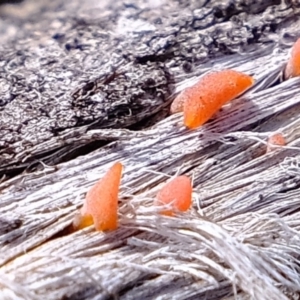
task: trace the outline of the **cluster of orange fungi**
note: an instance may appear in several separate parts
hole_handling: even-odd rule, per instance
[[[171,113],[175,113],[183,111],[184,119],[184,125],[190,129],[194,129],[202,125],[206,122],[225,104],[242,94],[254,84],[254,80],[251,76],[232,70],[225,70],[214,72],[206,75],[193,86],[184,90],[176,97],[171,106]],[[75,230],[84,228],[93,224],[98,231],[115,230],[118,226],[118,196],[123,167],[121,163],[117,161],[108,171],[103,178],[98,181],[87,193],[84,204],[79,214],[77,214],[73,222],[73,226]],[[192,185],[189,177],[182,175],[171,179],[158,193],[153,205],[162,207],[161,214],[172,216],[179,211],[186,211],[191,207],[192,201]],[[284,78],[287,79],[293,77],[300,76],[300,40],[299,38],[292,48],[291,55],[284,71]],[[267,146],[267,152],[273,151],[277,147],[286,145],[285,139],[281,133],[276,133],[268,139]],[[168,207],[165,211],[163,207]]]
[[[113,165],[101,179],[90,189],[86,195],[85,201],[83,206],[79,213],[75,217],[73,223],[73,229],[75,230],[82,229],[93,224],[94,224],[96,231],[116,230],[118,226],[118,196],[123,167],[121,163],[119,161]],[[163,210],[162,208],[161,214],[171,216],[178,211],[185,211],[189,209],[192,203],[192,186],[190,178],[184,175],[182,175],[170,180],[159,192],[154,202],[154,205],[163,207],[168,205],[168,210]]]

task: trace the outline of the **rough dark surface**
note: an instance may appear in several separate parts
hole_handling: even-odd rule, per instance
[[[0,176],[13,174],[39,161],[52,164],[74,157],[83,151],[88,152],[91,141],[80,141],[80,136],[91,128],[127,128],[147,120],[150,125],[152,116],[156,120],[165,116],[170,96],[174,90],[174,83],[192,73],[195,67],[211,58],[259,48],[261,44],[274,43],[274,33],[299,16],[299,5],[297,1],[287,1],[271,0],[250,1],[246,0],[232,1],[105,1],[43,1],[37,2],[29,0],[17,4],[0,6],[0,33],[2,42],[0,48]],[[69,136],[78,137],[78,141],[68,142]]]
[[[25,0],[18,3],[0,5],[0,102],[0,174],[5,175],[0,185],[0,299],[134,299],[242,299],[281,300],[296,299],[299,292],[300,172],[299,78],[280,81],[291,44],[299,37],[300,1],[232,1],[149,1],[61,1],[43,1]],[[218,112],[215,117],[202,127],[192,131],[182,127],[182,114],[167,117],[169,105],[175,94],[185,85],[210,69],[235,68],[256,78],[253,88]],[[69,229],[88,191],[115,160],[123,163],[124,169],[119,196],[119,228],[113,232],[95,233],[93,226],[74,232]],[[184,174],[193,179],[193,206],[188,212],[170,218],[159,216],[153,206],[153,200],[162,183],[175,174]],[[282,131],[288,146],[266,154],[266,142],[272,132]]]

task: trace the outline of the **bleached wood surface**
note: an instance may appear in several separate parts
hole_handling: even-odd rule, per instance
[[[231,55],[203,65],[195,71],[196,76],[179,82],[176,86],[176,92],[192,83],[204,73],[215,69],[232,68],[254,76],[256,84],[251,90],[222,109],[212,121],[195,131],[189,131],[182,126],[182,114],[170,116],[148,129],[137,131],[125,129],[104,129],[82,130],[82,134],[73,137],[67,134],[62,138],[70,143],[97,140],[113,140],[110,144],[88,154],[54,166],[43,165],[41,170],[16,176],[0,184],[0,240],[1,244],[0,261],[0,299],[108,299],[113,297],[123,299],[235,299],[297,299],[300,289],[299,265],[300,243],[299,237],[300,223],[299,205],[300,201],[300,132],[299,128],[300,96],[300,77],[272,85],[282,72],[291,44],[282,44],[280,39],[274,45],[267,45],[253,52]],[[90,228],[73,233],[63,231],[72,221],[74,215],[83,202],[86,191],[99,179],[110,165],[117,160],[125,165],[120,196],[120,228],[114,232],[99,233]],[[159,216],[152,206],[153,197],[164,181],[178,173],[192,176],[194,185],[193,208],[190,212],[171,218]],[[267,138],[276,131],[282,132],[288,141],[288,146],[265,155]]]
[[[233,285],[242,298],[246,294],[258,299],[286,299],[281,290],[298,291],[300,282],[297,263],[299,252],[299,163],[299,121],[298,117],[300,100],[299,88],[300,80],[296,78],[281,83],[273,87],[249,92],[229,105],[210,123],[195,131],[187,131],[182,125],[182,115],[178,114],[167,118],[150,129],[139,132],[99,130],[90,133],[90,137],[96,134],[117,136],[119,140],[108,146],[53,168],[45,166],[43,170],[35,173],[18,176],[2,184],[1,207],[1,219],[11,224],[20,218],[23,224],[20,228],[2,233],[1,270],[2,295],[9,299],[40,299],[42,295],[48,299],[60,299],[65,295],[82,299],[104,299],[123,290],[121,299],[139,299],[159,297],[163,299],[185,299],[194,295],[201,298],[207,293],[211,293],[210,299],[218,299],[230,294]],[[114,232],[103,234],[94,232],[92,228],[55,238],[50,238],[69,224],[77,208],[82,204],[85,192],[103,173],[111,163],[120,160],[125,167],[120,198],[120,228]],[[160,183],[176,172],[190,174],[194,179],[194,205],[192,211],[176,218],[160,218],[151,207],[151,203]],[[273,75],[279,72],[282,64],[274,64],[275,60],[283,63],[287,57],[286,50],[279,54],[275,51],[269,56],[254,55],[253,61],[246,56],[218,62],[218,68],[231,67],[254,75],[258,82],[265,77],[264,70]],[[285,148],[265,155],[265,141],[273,131],[282,131],[290,144]]]

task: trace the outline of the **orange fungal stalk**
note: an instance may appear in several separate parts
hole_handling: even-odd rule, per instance
[[[166,210],[162,212],[162,214],[172,216],[174,212],[179,211],[185,211],[189,209],[191,205],[192,201],[192,188],[191,181],[188,176],[183,175],[176,177],[167,183],[165,185],[158,193],[154,202],[154,205],[158,206],[167,205],[171,205],[171,210]]]
[[[76,229],[80,229],[88,226],[94,224],[97,231],[113,230],[118,227],[118,196],[122,170],[123,166],[120,162],[117,162],[109,169],[102,179],[101,179],[90,189],[86,195],[85,201],[83,206],[80,212],[80,215],[75,218],[73,225]]]
[[[184,118],[184,125],[192,129],[201,126],[207,121],[226,103],[234,99],[254,84],[254,80],[251,76],[232,70],[224,70],[208,74],[201,78],[200,81],[193,86],[181,92],[174,101],[171,108],[171,111],[181,111],[183,106]]]
[[[287,79],[293,77],[300,76],[300,37],[296,42],[292,48],[291,53],[291,55],[288,61],[285,69],[284,74],[285,79]]]

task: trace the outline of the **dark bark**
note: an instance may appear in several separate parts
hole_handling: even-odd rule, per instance
[[[295,19],[299,17],[300,9],[297,1],[286,1],[282,5],[280,0],[238,1],[165,1],[163,5],[154,7],[153,1],[102,1],[97,8],[94,1],[65,1],[61,0],[36,2],[28,0],[18,5],[1,7],[0,33],[2,41],[0,52],[0,175],[12,175],[41,161],[50,164],[55,164],[100,146],[94,140],[80,139],[90,128],[131,128],[135,125],[142,129],[144,120],[148,125],[165,116],[176,83],[194,74],[201,64],[217,57],[257,49],[263,44],[275,45],[279,30],[289,25]]]

